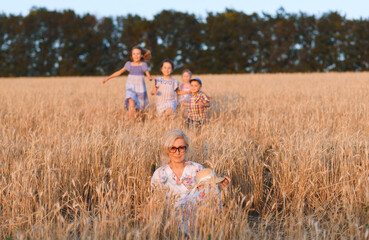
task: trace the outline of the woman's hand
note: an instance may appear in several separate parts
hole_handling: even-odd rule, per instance
[[[222,189],[225,189],[230,186],[231,182],[231,179],[229,177],[225,176],[223,177],[225,178],[220,184]]]

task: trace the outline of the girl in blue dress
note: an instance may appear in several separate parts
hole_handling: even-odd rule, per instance
[[[151,59],[151,55],[150,51],[138,46],[134,46],[131,51],[131,57],[132,61],[126,62],[123,68],[119,70],[103,80],[103,83],[105,83],[112,78],[117,77],[124,73],[125,71],[129,71],[129,73],[126,84],[126,88],[124,104],[126,109],[128,110],[129,119],[134,122],[135,116],[135,110],[143,111],[147,107],[149,103],[148,98],[146,87],[144,79],[145,74],[151,82],[152,78],[148,70],[148,67],[145,61]]]

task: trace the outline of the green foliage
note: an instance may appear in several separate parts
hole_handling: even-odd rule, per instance
[[[250,15],[227,8],[223,13],[209,13],[204,20],[197,19],[196,15],[169,10],[164,10],[148,20],[137,15],[98,18],[89,14],[81,16],[76,14],[71,9],[62,12],[52,11],[42,8],[32,8],[27,16],[0,15],[0,76],[30,76],[107,75],[122,67],[125,61],[130,60],[130,49],[137,44],[152,50],[153,59],[150,63],[152,74],[159,73],[160,62],[166,57],[174,60],[178,73],[186,67],[197,73],[294,72],[332,71],[362,71],[369,70],[369,21],[365,19],[349,20],[335,12],[329,12],[319,17],[307,15],[303,13],[295,14],[286,13],[283,8],[279,9],[274,16],[266,14],[260,16],[254,13]]]
[[[190,68],[194,71],[198,71],[198,64],[193,60],[200,59],[202,38],[202,24],[198,21],[194,15],[172,11],[165,11],[165,10],[155,16],[152,23],[150,32],[152,45],[149,45],[153,51],[154,58],[153,61],[154,66],[158,69],[162,60],[166,58],[172,59],[174,61],[176,69]]]

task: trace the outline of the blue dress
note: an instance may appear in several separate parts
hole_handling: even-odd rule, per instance
[[[148,71],[148,67],[146,63],[144,62],[143,61],[141,65],[137,66],[132,65],[130,61],[129,61],[125,63],[124,68],[126,68],[129,73],[126,84],[126,88],[124,104],[125,104],[126,109],[128,109],[128,99],[130,99],[134,100],[135,104],[135,108],[138,110],[144,110],[149,104],[149,103],[146,86],[145,83],[145,72]]]

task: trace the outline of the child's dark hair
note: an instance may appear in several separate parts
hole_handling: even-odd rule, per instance
[[[142,61],[150,61],[152,56],[151,55],[151,51],[145,48],[138,46],[134,46],[131,51],[131,56],[130,56],[132,59],[132,53],[134,49],[138,49],[140,50],[142,55],[141,60]]]
[[[160,70],[163,66],[165,62],[170,63],[172,67],[172,71],[174,71],[174,64],[172,60],[168,59],[164,59],[161,63],[160,68]]]

